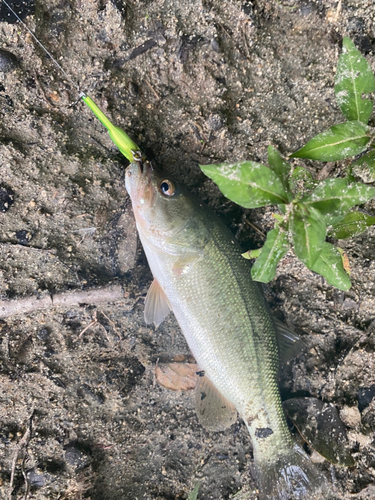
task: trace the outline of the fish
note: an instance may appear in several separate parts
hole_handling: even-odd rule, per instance
[[[322,472],[311,462],[307,454],[292,438],[285,419],[278,386],[279,350],[275,325],[259,284],[251,279],[251,264],[241,256],[241,248],[230,231],[214,212],[175,181],[159,171],[153,164],[137,155],[125,171],[126,188],[131,200],[139,236],[154,278],[146,297],[144,314],[146,323],[153,323],[158,327],[171,310],[174,314],[200,370],[197,392],[198,410],[202,421],[213,430],[221,430],[234,421],[238,413],[247,427],[252,444],[260,500],[322,499],[331,498],[329,484]],[[199,402],[204,406],[199,409]]]

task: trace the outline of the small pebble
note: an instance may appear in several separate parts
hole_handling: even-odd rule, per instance
[[[45,328],[43,328],[38,331],[37,336],[40,340],[45,340],[49,337],[50,333],[49,329]]]
[[[76,467],[80,465],[81,465],[85,458],[82,452],[81,452],[76,448],[72,446],[68,448],[67,449],[65,453],[65,459],[68,464]]]
[[[211,47],[213,51],[219,53],[220,51],[220,47],[216,39],[214,37],[211,41]]]
[[[361,412],[366,408],[368,407],[372,400],[375,396],[375,385],[365,388],[360,388],[358,391],[358,407],[360,412]]]
[[[350,428],[354,429],[358,427],[360,425],[361,421],[361,415],[357,407],[353,407],[345,406],[340,410],[340,418],[345,425]]]
[[[303,16],[307,16],[311,14],[315,9],[316,8],[313,2],[307,1],[308,2],[303,2],[301,6],[300,7],[300,14]]]
[[[0,188],[0,212],[6,212],[11,206],[14,202],[14,198],[12,193],[8,190],[3,188]]]
[[[0,49],[0,71],[5,73],[14,70],[18,65],[18,60],[16,56],[10,52]]]
[[[253,9],[254,11],[253,2],[249,1],[246,1],[242,3],[242,7],[241,8],[245,15],[249,16],[253,15]]]
[[[369,433],[374,432],[375,426],[375,401],[373,400],[372,400],[368,407],[363,411],[361,417],[362,415],[361,421],[363,428],[365,434]],[[371,440],[371,436],[370,434],[370,438]]]
[[[33,236],[29,231],[25,230],[18,230],[15,235],[20,245],[25,245],[27,246],[31,240]]]
[[[45,484],[45,478],[42,474],[38,474],[35,470],[32,470],[27,473],[27,478],[30,486],[36,488],[40,488],[44,486]]]
[[[363,18],[359,17],[351,17],[348,19],[347,26],[347,30],[352,33],[362,33],[365,27],[365,22]]]
[[[70,465],[77,469],[81,468],[87,465],[89,458],[85,452],[79,448],[79,443],[72,443],[67,446],[65,453],[65,461]]]
[[[346,298],[343,303],[342,305],[342,309],[349,310],[353,309],[358,308],[358,304],[356,302],[349,298]]]
[[[210,130],[217,131],[224,127],[224,121],[220,115],[216,114],[212,114],[208,117],[207,122],[208,126],[212,129]]]
[[[369,54],[374,51],[375,47],[375,46],[367,35],[361,36],[363,35],[359,35],[355,37],[354,38],[354,42],[357,47],[363,55],[365,55]]]

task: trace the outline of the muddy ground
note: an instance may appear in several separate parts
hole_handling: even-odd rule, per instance
[[[137,238],[124,180],[125,162],[103,129],[82,102],[70,107],[77,99],[77,91],[55,67],[27,33],[18,25],[0,22],[0,56],[0,186],[3,191],[0,218],[0,284],[2,301],[31,298],[34,303],[63,292],[74,294],[70,303],[0,319],[0,499],[186,499],[197,481],[201,482],[199,500],[227,500],[242,489],[248,499],[256,499],[256,487],[252,477],[252,448],[242,421],[222,433],[209,433],[197,423],[192,392],[171,392],[158,385],[154,374],[156,363],[190,358],[188,348],[172,315],[156,330],[143,324],[143,302],[152,278]],[[372,0],[260,1],[178,0],[108,0],[52,1],[36,0],[35,14],[24,19],[76,83],[90,94],[115,123],[129,132],[144,151],[217,211],[247,249],[260,246],[264,238],[253,226],[265,231],[273,226],[270,209],[245,211],[225,200],[197,165],[233,159],[266,160],[266,148],[271,142],[287,155],[303,145],[308,138],[343,120],[332,93],[341,36],[351,36],[375,70],[375,8]],[[307,348],[284,369],[280,381],[283,398],[311,395],[335,406],[344,420],[355,465],[347,469],[319,463],[343,498],[375,499],[375,398],[375,226],[362,235],[339,243],[350,257],[353,287],[346,293],[334,289],[288,254],[279,266],[277,278],[265,289],[273,312],[302,336]],[[112,302],[94,303],[77,298],[77,292],[108,286],[122,286],[123,295]],[[342,175],[345,164],[306,164],[317,177]],[[362,208],[375,216],[375,201]]]

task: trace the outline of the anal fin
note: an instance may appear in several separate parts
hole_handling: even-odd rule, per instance
[[[207,375],[199,378],[196,390],[196,411],[200,422],[208,431],[222,431],[231,426],[237,420],[237,411],[234,405],[224,398],[208,378]]]
[[[158,327],[169,313],[171,309],[171,307],[167,297],[157,281],[154,279],[149,289],[146,297],[145,304],[144,317],[146,324],[154,323],[155,326]]]

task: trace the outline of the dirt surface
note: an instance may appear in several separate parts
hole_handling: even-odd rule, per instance
[[[125,160],[83,102],[69,107],[77,98],[77,92],[24,30],[18,25],[0,22],[0,224],[0,284],[2,301],[30,298],[35,301],[61,293],[72,294],[94,288],[121,285],[124,297],[113,302],[87,303],[82,299],[45,309],[0,319],[0,499],[185,499],[198,480],[201,484],[198,500],[227,500],[241,490],[247,499],[256,499],[256,487],[252,476],[252,448],[247,432],[241,420],[225,432],[209,433],[196,421],[193,392],[175,393],[160,387],[154,376],[155,366],[163,361],[189,359],[188,348],[172,315],[156,330],[143,324],[143,302],[152,278],[138,241],[124,181]],[[270,209],[245,211],[225,200],[197,165],[235,159],[265,161],[267,144],[273,143],[286,155],[302,146],[309,138],[342,119],[332,92],[341,36],[350,36],[375,68],[375,8],[372,0],[266,1],[175,0],[145,1],[106,0],[52,1],[36,0],[35,14],[25,20],[73,79],[96,101],[115,123],[126,130],[146,153],[216,210],[248,250],[261,245],[264,238],[253,226],[265,231],[273,226]],[[302,336],[307,348],[283,370],[280,383],[283,397],[312,396],[336,406],[346,427],[355,466],[347,469],[319,463],[343,498],[375,499],[375,340],[375,227],[362,235],[339,243],[351,260],[353,287],[347,294],[334,289],[288,254],[279,267],[277,278],[265,289],[273,312]],[[315,176],[342,175],[344,164],[307,164]],[[363,208],[375,216],[375,201]]]

